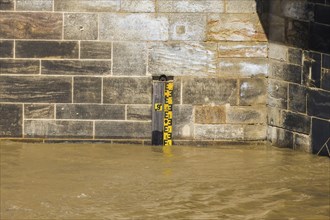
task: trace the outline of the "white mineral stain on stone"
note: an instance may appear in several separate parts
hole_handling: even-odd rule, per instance
[[[257,64],[251,63],[243,62],[239,64],[241,68],[241,72],[245,72],[250,74],[253,75],[262,74],[266,74],[268,70],[268,68],[267,64],[261,65],[262,64]]]

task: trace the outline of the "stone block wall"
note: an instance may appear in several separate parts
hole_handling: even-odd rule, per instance
[[[0,0],[0,138],[80,139],[89,140],[113,140],[132,139],[140,141],[151,139],[151,120],[152,76],[164,74],[174,76],[174,141],[223,140],[265,140],[267,127],[267,77],[268,72],[267,39],[257,13],[257,5],[255,0],[107,0]]]

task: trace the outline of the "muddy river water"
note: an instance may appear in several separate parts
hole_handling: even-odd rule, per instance
[[[34,144],[6,142],[0,142],[1,176],[0,194],[1,198],[1,219],[13,219],[17,220],[30,219],[143,219],[268,219],[330,219],[330,159],[292,151],[264,146],[221,147],[221,149],[188,147],[154,148],[149,146],[93,144]]]

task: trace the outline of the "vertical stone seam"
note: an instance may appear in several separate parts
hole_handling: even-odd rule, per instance
[[[71,96],[72,102],[70,103],[74,103],[74,77],[72,77],[71,87],[72,91],[71,92]]]
[[[183,103],[183,79],[181,79],[180,82],[180,105],[184,104]]]
[[[52,3],[52,11],[55,12],[55,0],[53,0]]]
[[[25,135],[25,127],[24,129],[25,125],[25,121],[24,123],[25,119],[25,112],[24,107],[25,109],[25,105],[23,102],[22,107],[22,138],[26,137],[25,136],[24,133]]]
[[[16,4],[17,4],[16,1],[17,0],[12,1],[14,2],[14,10],[15,12],[17,7]]]
[[[104,78],[102,75],[101,80],[101,104],[103,104],[103,84]]]
[[[95,120],[91,123],[93,123],[92,134],[93,139],[95,139]]]
[[[13,58],[16,59],[16,40],[14,40],[13,45]]]
[[[65,19],[64,12],[62,12],[62,40],[64,40],[64,31]]]
[[[56,110],[57,112],[56,104],[54,104],[54,116],[53,114],[54,120],[56,120]]]
[[[148,75],[146,76],[150,75],[149,72],[149,44],[147,41],[145,45],[146,49],[145,47],[146,51],[146,71],[145,75]]]
[[[239,107],[240,103],[240,78],[238,78],[237,81],[237,86],[236,84],[237,88],[237,98],[236,102]]]
[[[111,45],[111,75],[113,75],[113,69],[114,55],[114,43],[112,40]]]
[[[127,121],[127,113],[128,105],[126,103],[125,108],[125,121]]]
[[[39,75],[43,74],[42,73],[42,62],[40,58],[39,63]]]
[[[78,59],[81,59],[81,40],[78,40]]]

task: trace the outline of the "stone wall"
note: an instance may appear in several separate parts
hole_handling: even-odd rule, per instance
[[[267,110],[266,106],[268,62],[267,57],[267,39],[257,13],[256,0],[107,0],[0,0],[0,138],[76,139],[95,140],[151,140],[151,120],[152,76],[164,74],[174,76],[174,142],[206,140],[265,140],[267,127]]]
[[[270,43],[269,48],[269,63],[268,106],[269,106],[268,119],[269,129],[268,136],[272,143],[277,146],[298,149],[316,154],[330,137],[330,2],[323,0],[278,0],[276,1],[264,1],[264,12],[269,15],[264,17],[264,22],[268,28],[268,35]],[[320,154],[329,155],[325,147]]]

